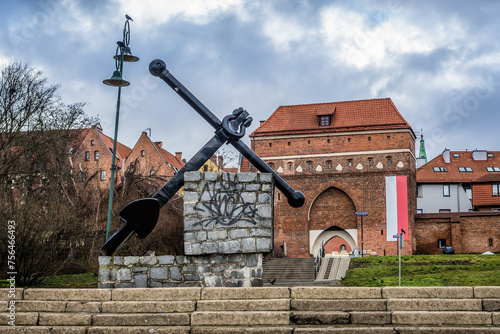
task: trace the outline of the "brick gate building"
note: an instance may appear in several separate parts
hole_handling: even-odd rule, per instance
[[[415,134],[389,98],[287,106],[280,107],[250,135],[252,149],[294,188],[303,192],[307,198],[304,206],[296,209],[289,206],[285,197],[276,189],[274,219],[274,253],[286,252],[288,256],[305,257],[316,255],[322,243],[327,245],[326,249],[334,251],[364,250],[368,253],[375,252],[379,255],[397,255],[397,242],[391,240],[393,235],[387,236],[387,225],[386,176],[405,176],[407,188],[403,196],[408,204],[405,209],[408,220],[408,239],[403,250],[404,254],[411,254],[415,252],[414,214],[416,210],[416,189]],[[362,220],[354,214],[359,211],[369,212]]]

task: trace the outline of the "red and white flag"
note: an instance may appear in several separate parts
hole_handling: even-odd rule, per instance
[[[386,176],[386,220],[387,224],[386,228],[387,234],[387,241],[394,241],[398,240],[392,236],[401,233],[401,229],[405,230],[404,240],[408,240],[408,199],[407,176]]]

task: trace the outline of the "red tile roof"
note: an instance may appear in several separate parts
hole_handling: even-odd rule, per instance
[[[119,142],[117,142],[117,151],[116,158],[117,156],[116,166],[121,168],[124,160],[126,158],[129,156],[132,150],[128,147],[124,145]],[[100,131],[96,129],[98,132],[104,143],[108,148],[111,154],[113,149],[114,140],[106,135]]]
[[[174,155],[162,148],[161,144],[157,142],[152,142],[155,147],[158,151],[165,162],[173,167],[178,170],[179,170],[183,167],[184,163],[183,162],[178,160]]]
[[[469,183],[485,175],[500,175],[500,172],[488,172],[486,167],[500,167],[500,152],[487,152],[493,154],[493,157],[487,157],[487,160],[482,160],[478,161],[473,159],[473,151],[450,151],[450,163],[445,163],[442,153],[424,165],[417,169],[416,176],[418,183]],[[459,171],[458,167],[470,167],[473,172],[463,172]],[[445,167],[447,171],[445,172],[435,172],[433,167]],[[454,157],[457,153],[459,157]]]
[[[281,106],[264,122],[249,137],[290,134],[335,132],[348,131],[371,130],[398,129],[412,129],[397,109],[390,98],[335,102],[300,105]],[[318,116],[332,115],[330,126],[319,126],[319,120]]]
[[[472,181],[474,183],[485,183],[496,182],[500,182],[500,172],[490,172],[486,174],[477,178]]]

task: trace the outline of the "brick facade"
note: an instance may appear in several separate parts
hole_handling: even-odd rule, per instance
[[[318,108],[322,108],[325,104],[301,106],[293,106],[288,122],[304,122],[304,129],[284,130],[272,131],[273,118],[280,118],[279,123],[285,123],[279,109],[251,135],[253,150],[294,188],[303,192],[306,198],[304,206],[300,208],[290,208],[284,195],[277,191],[275,197],[275,220],[274,224],[275,252],[279,252],[286,247],[287,256],[300,257],[314,256],[321,243],[330,240],[332,236],[340,236],[340,230],[351,248],[360,248],[363,236],[363,250],[375,252],[379,255],[397,255],[396,241],[387,241],[386,221],[385,176],[407,175],[408,191],[409,240],[403,250],[403,254],[413,254],[415,250],[414,217],[416,210],[416,197],[414,133],[391,103],[377,107],[377,113],[385,116],[373,120],[377,126],[346,126],[350,115],[354,115],[353,124],[367,122],[363,115],[350,110],[363,109],[382,102],[378,100],[365,101],[347,101],[353,105],[342,112],[343,103],[339,103],[331,117],[331,127],[314,126]],[[303,121],[304,115],[300,117],[302,108],[309,110],[312,121]],[[356,211],[365,211],[370,214],[363,218],[363,227],[360,218],[355,216]],[[336,127],[336,116],[339,122],[344,122],[342,127]],[[392,113],[395,120],[386,115]]]
[[[450,213],[416,214],[415,219],[416,242],[416,254],[438,254],[442,253],[442,249],[438,246],[438,240],[444,240],[446,245],[454,248],[456,253],[482,253],[488,251],[496,253],[500,252],[500,212],[463,212],[459,213]]]

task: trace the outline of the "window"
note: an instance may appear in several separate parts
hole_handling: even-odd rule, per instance
[[[288,165],[288,168],[290,171],[293,170],[293,165],[290,161],[287,165]]]
[[[208,171],[208,166],[206,165],[204,165],[203,168],[204,171]]]
[[[493,153],[487,153],[487,157],[492,158],[494,157]]]
[[[451,212],[451,209],[439,209],[439,213],[447,213]]]
[[[372,158],[368,158],[368,162],[369,166],[372,166],[373,164]]]
[[[268,166],[272,169],[274,170],[274,163],[269,163]]]
[[[369,135],[368,140],[369,141],[371,141],[371,137]]]
[[[155,176],[155,170],[151,170],[150,172],[150,176],[153,177]]]
[[[449,184],[445,184],[444,186],[443,184],[443,197],[450,197],[450,186]]]
[[[445,248],[446,246],[446,239],[438,239],[438,248]]]
[[[348,138],[348,142],[352,141],[351,140],[351,138]]]
[[[348,160],[348,166],[351,167],[352,167],[352,159],[348,159],[347,162]]]
[[[330,143],[330,139],[327,139],[327,143]]]
[[[460,156],[460,154],[456,153],[454,153],[453,156],[455,158],[459,158]]]
[[[141,153],[141,157],[144,157],[145,155],[145,150],[142,150]]]
[[[418,185],[417,188],[417,197],[419,198],[423,198],[423,185]]]
[[[89,161],[90,159],[90,151],[86,151],[85,154],[85,161]]]
[[[308,170],[311,170],[312,168],[312,161],[307,161],[307,166]]]
[[[488,239],[488,245],[489,247],[493,247],[493,239],[494,238],[490,237]]]
[[[447,172],[447,168],[445,167],[433,167],[434,172]]]
[[[500,194],[500,184],[493,184],[492,187],[492,196],[499,196]]]
[[[272,143],[269,143],[269,147],[272,147]]]
[[[94,160],[98,161],[99,159],[99,151],[97,150],[98,151],[94,151]]]
[[[94,146],[95,145],[95,141],[93,140],[91,140],[91,146]]]
[[[330,116],[326,115],[328,116],[320,116],[320,126],[329,126],[330,124]]]
[[[458,167],[459,172],[471,172],[473,171],[471,167]]]
[[[106,171],[104,170],[103,169],[100,173],[100,179],[101,181],[105,181],[106,179]]]
[[[387,165],[390,166],[391,166],[392,162],[392,157],[387,157]]]
[[[312,144],[311,143],[309,139],[308,141],[308,145]]]
[[[342,252],[343,251],[346,251],[346,245],[344,244],[342,244],[340,248]]]
[[[288,146],[292,145],[291,144],[291,142],[288,142]]]
[[[390,140],[391,138],[389,134],[387,137],[387,140]]]
[[[488,172],[500,172],[500,167],[486,167]]]
[[[422,214],[423,213],[423,209],[417,209],[417,214]]]
[[[329,159],[327,162],[326,160],[327,169],[331,169],[332,165],[332,163]]]
[[[466,194],[469,200],[472,200],[472,189],[470,188],[464,188]]]

